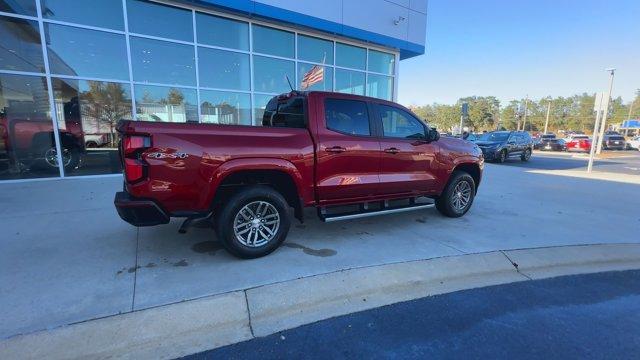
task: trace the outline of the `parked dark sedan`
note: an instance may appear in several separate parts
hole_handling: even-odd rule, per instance
[[[539,136],[534,138],[534,149],[540,149],[544,140],[552,139],[556,139],[556,135],[551,133],[546,133],[548,134],[543,134]]]
[[[565,151],[567,150],[566,143],[563,139],[543,139],[538,147],[539,150],[544,151]]]
[[[484,156],[487,161],[495,161],[501,163],[511,156],[520,156],[521,161],[528,161],[531,156],[533,148],[533,141],[531,137],[527,132],[521,131],[495,131],[481,134],[475,143],[482,151]]]

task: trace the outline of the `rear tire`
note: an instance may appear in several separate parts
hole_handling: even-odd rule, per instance
[[[436,207],[441,214],[445,216],[454,218],[463,216],[470,208],[475,197],[475,182],[471,176],[467,173],[462,171],[455,171],[452,175],[450,180],[442,194],[435,201]]]
[[[229,198],[224,206],[220,206],[220,210],[215,219],[215,229],[219,238],[226,250],[236,257],[247,259],[256,258],[268,255],[279,247],[286,238],[290,226],[289,207],[286,201],[280,193],[268,186],[257,185],[245,188]]]
[[[524,153],[521,156],[521,161],[522,161],[526,162],[530,160],[532,152],[531,153],[531,149],[526,149]]]

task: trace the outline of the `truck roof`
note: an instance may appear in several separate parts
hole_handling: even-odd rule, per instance
[[[302,96],[307,97],[312,94],[321,94],[325,96],[329,96],[336,95],[345,98],[351,98],[355,100],[372,101],[388,103],[405,107],[401,105],[392,101],[387,100],[368,96],[351,94],[338,92],[324,91],[310,90],[312,91],[304,91],[294,90],[287,93],[283,93],[276,96],[286,98],[294,96]]]

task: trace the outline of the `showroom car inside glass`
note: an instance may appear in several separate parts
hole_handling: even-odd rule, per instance
[[[394,91],[400,56],[398,50],[291,26],[219,11],[215,9],[137,0],[100,0],[71,2],[62,0],[0,1],[0,93],[0,180],[83,176],[121,173],[116,125],[122,119],[168,122],[192,122],[245,125],[259,125],[267,101],[275,95],[290,91],[289,80],[295,89],[345,92],[393,100],[398,96]],[[321,80],[304,83],[309,74],[322,74]]]

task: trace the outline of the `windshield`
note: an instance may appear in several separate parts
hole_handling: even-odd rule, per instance
[[[478,139],[478,140],[483,141],[504,141],[508,139],[510,134],[511,133],[505,132],[493,132],[491,133],[485,133],[481,135]]]

